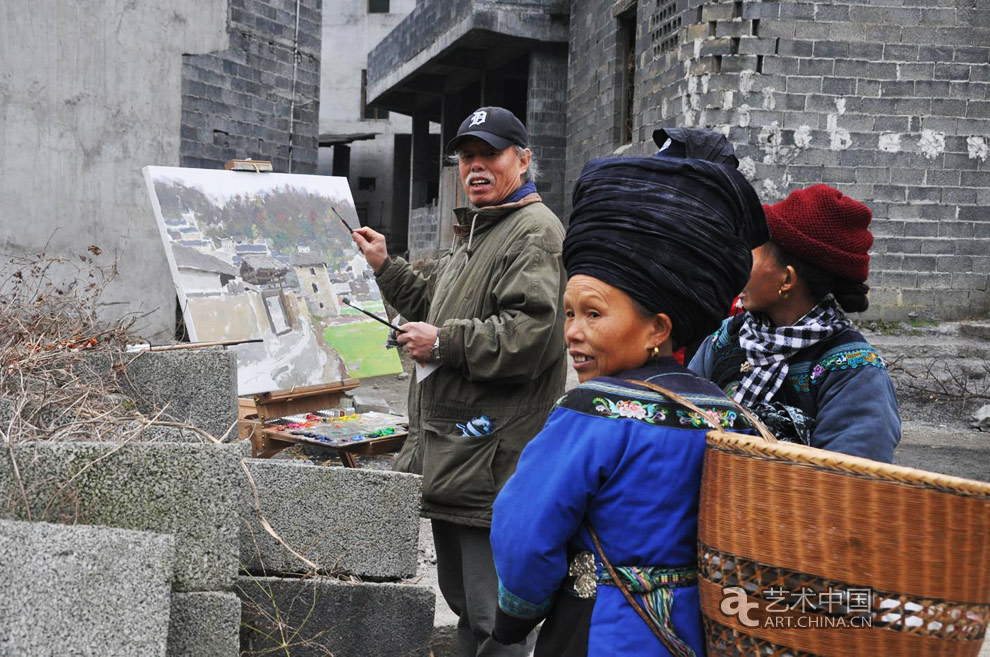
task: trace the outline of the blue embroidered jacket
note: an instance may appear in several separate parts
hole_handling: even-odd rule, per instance
[[[494,502],[491,541],[499,583],[499,617],[495,629],[513,624],[518,638],[548,614],[555,600],[568,569],[568,559],[578,552],[594,550],[585,524],[590,519],[613,566],[696,567],[699,492],[707,426],[697,414],[648,389],[627,383],[625,379],[647,380],[679,393],[705,410],[715,410],[726,429],[750,432],[750,426],[715,385],[690,373],[672,359],[664,359],[647,368],[586,382],[564,395],[550,415],[545,427],[523,450],[517,468]],[[666,656],[670,654],[614,586],[599,586],[588,632],[588,655]],[[675,589],[671,615],[675,633],[701,657],[705,654],[697,585]],[[601,561],[596,557],[596,567],[601,573]]]
[[[901,426],[895,391],[883,359],[857,330],[848,330],[796,353],[788,361],[789,370],[785,382],[773,399],[801,409],[813,419],[811,446],[890,463],[901,436]],[[730,396],[735,393],[743,376],[740,369],[745,361],[745,351],[740,347],[738,334],[745,318],[744,314],[727,319],[715,333],[704,341],[689,366],[692,371],[711,380]]]

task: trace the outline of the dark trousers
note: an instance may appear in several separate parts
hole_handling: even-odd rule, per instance
[[[457,626],[457,657],[526,657],[531,649],[533,637],[524,644],[503,645],[491,638],[498,598],[498,582],[487,528],[470,527],[433,519],[432,528],[437,560],[438,581],[441,592],[448,605],[459,618]]]

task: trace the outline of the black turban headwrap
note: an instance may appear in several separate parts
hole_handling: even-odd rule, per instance
[[[563,247],[563,260],[569,277],[580,274],[591,276],[626,292],[651,313],[665,313],[672,319],[674,344],[683,345],[714,331],[728,313],[732,299],[741,291],[749,279],[752,262],[751,250],[770,239],[759,197],[746,179],[735,169],[703,160],[674,158],[605,158],[588,161],[573,191],[573,209]]]
[[[696,159],[701,159],[737,168],[739,163],[731,143],[723,134],[707,129],[682,127],[678,128],[657,129],[653,132],[652,137],[657,146],[662,149],[667,140],[671,139],[671,146],[666,150],[662,150],[657,156],[672,156]]]

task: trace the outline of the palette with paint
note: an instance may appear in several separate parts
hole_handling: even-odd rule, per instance
[[[352,409],[326,409],[308,413],[275,418],[266,422],[264,433],[269,442],[274,441],[289,443],[317,445],[338,451],[345,466],[355,467],[356,463],[351,455],[378,455],[395,451],[400,448],[407,435],[408,419],[403,416],[378,412],[354,413]]]

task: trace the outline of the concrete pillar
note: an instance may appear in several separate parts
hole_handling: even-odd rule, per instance
[[[540,44],[531,51],[529,69],[529,82],[526,113],[526,123],[530,138],[530,147],[541,171],[537,187],[545,203],[566,223],[566,218],[563,214],[567,192],[564,187],[566,139],[566,105],[568,52],[565,44]]]
[[[431,144],[428,119],[422,115],[414,115],[412,119],[411,174],[410,193],[410,210],[427,205],[429,201],[429,181],[436,181],[439,170],[438,154],[433,152]]]

